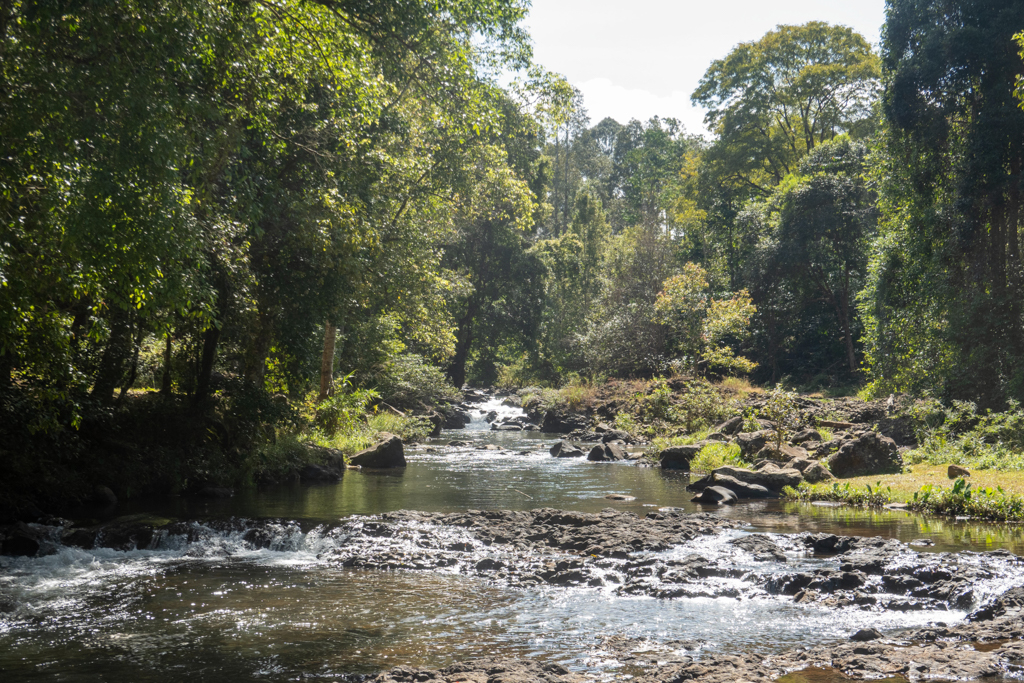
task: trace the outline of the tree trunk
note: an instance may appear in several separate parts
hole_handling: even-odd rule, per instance
[[[266,369],[266,359],[271,346],[273,323],[271,316],[260,310],[257,319],[256,327],[251,338],[245,356],[243,375],[244,384],[253,385],[262,388]]]
[[[854,374],[857,370],[856,363],[856,359],[852,337],[852,324],[849,306],[850,287],[849,278],[850,274],[848,266],[844,274],[844,289],[841,296],[841,323],[843,327],[847,356],[850,372]]]
[[[471,299],[467,308],[467,312],[460,321],[457,329],[455,353],[448,370],[448,374],[454,386],[460,389],[465,383],[465,367],[472,344],[473,334],[473,325],[479,306],[475,299]]]
[[[320,392],[318,398],[318,403],[327,399],[333,392],[333,369],[335,354],[335,350],[337,335],[337,330],[328,320],[325,324],[325,331],[322,354],[320,378]]]
[[[130,319],[128,311],[116,306],[111,308],[108,322],[110,326],[110,335],[99,364],[91,395],[103,403],[110,403],[113,399],[113,392],[120,385],[125,372],[125,364],[131,351],[131,344],[132,340]]]
[[[171,359],[172,359],[172,338],[170,332],[167,332],[165,336],[164,363],[160,393],[166,396],[170,396],[172,392]]]

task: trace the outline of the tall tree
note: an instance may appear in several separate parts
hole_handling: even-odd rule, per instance
[[[884,111],[888,126],[881,169],[881,233],[863,306],[868,322],[868,354],[878,391],[923,391],[995,405],[1009,397],[1024,398],[1024,325],[1021,302],[1022,288],[1020,190],[1024,143],[1024,115],[1012,95],[1013,85],[1024,66],[1011,37],[1024,23],[1024,3],[986,0],[891,0],[883,35]]]

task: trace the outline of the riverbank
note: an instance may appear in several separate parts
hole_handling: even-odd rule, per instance
[[[872,507],[896,506],[923,513],[952,516],[963,516],[990,521],[1024,523],[1024,473],[1018,471],[976,470],[966,476],[949,478],[949,466],[937,466],[915,465],[898,474],[863,476],[822,484],[802,484],[797,488],[784,491],[784,497],[803,502],[824,501]]]

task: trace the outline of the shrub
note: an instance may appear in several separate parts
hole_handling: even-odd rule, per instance
[[[690,470],[694,472],[709,473],[719,467],[726,466],[749,467],[750,463],[743,460],[739,446],[733,443],[714,443],[704,447],[690,462]]]
[[[797,399],[796,393],[783,390],[781,383],[777,385],[768,395],[766,402],[759,412],[760,416],[772,423],[773,427],[775,447],[776,452],[781,449],[781,445],[798,414]]]

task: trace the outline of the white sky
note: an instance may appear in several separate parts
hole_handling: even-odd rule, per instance
[[[525,24],[533,37],[535,61],[550,70],[560,73],[581,90],[593,125],[608,115],[624,124],[633,117],[644,121],[655,115],[678,118],[690,133],[703,133],[703,110],[691,105],[690,96],[712,60],[723,58],[736,43],[754,41],[779,24],[798,24],[819,20],[851,27],[877,46],[884,17],[884,0],[669,0],[535,0]]]

